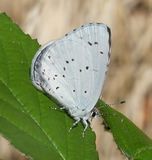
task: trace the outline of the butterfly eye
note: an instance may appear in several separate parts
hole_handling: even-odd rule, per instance
[[[91,116],[94,117],[98,114],[94,111],[95,112],[92,112]]]

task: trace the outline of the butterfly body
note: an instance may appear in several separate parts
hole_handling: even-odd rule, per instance
[[[84,128],[86,129],[88,124],[87,121],[91,116],[94,111],[94,107],[98,100],[99,99],[110,60],[110,56],[111,38],[110,29],[106,25],[99,23],[90,23],[82,26],[74,30],[61,39],[56,41],[50,42],[40,48],[33,59],[31,69],[31,78],[33,83],[36,88],[44,92],[53,97],[62,104],[64,108],[76,121],[74,124],[75,126],[81,119],[86,127]]]

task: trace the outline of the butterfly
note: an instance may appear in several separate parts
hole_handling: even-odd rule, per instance
[[[40,48],[37,52],[32,61],[31,70],[31,77],[33,85],[38,89],[42,91],[48,95],[53,97],[61,104],[63,109],[67,111],[69,115],[73,117],[75,121],[73,124],[74,127],[80,120],[84,125],[84,133],[87,128],[90,118],[98,114],[98,112],[95,106],[100,96],[103,86],[109,64],[110,60],[111,46],[111,33],[110,28],[106,25],[102,23],[89,23],[82,26],[65,35],[63,38],[48,43]]]

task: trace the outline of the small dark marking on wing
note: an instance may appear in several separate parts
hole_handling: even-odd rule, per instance
[[[52,56],[48,56],[49,60],[51,57]]]
[[[82,72],[81,68],[79,71]]]
[[[74,61],[73,57],[71,60],[72,61]]]
[[[73,29],[73,31],[76,31],[76,29]]]
[[[63,68],[64,72],[66,69],[64,66]]]
[[[100,50],[100,54],[103,54],[102,50],[101,52]]]
[[[88,41],[88,43],[91,47],[92,45],[92,43]]]
[[[60,88],[58,87],[57,85],[56,90]]]
[[[55,74],[55,77],[59,76]]]
[[[93,43],[97,45],[98,43],[99,42],[95,42]]]
[[[66,63],[69,63],[69,61],[66,61]]]
[[[75,92],[75,90],[72,91]]]
[[[87,93],[87,91],[84,91],[84,93]]]
[[[86,66],[86,70],[90,69],[89,68],[89,66]]]
[[[67,34],[64,35],[67,36],[68,36],[68,32]]]
[[[65,75],[62,76],[65,78]]]

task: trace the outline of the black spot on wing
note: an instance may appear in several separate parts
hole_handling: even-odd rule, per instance
[[[100,54],[103,54],[102,50],[101,52],[100,50]]]
[[[86,66],[86,70],[90,69],[89,68],[89,66]]]
[[[88,43],[91,47],[92,45],[92,43],[88,41]]]
[[[60,88],[58,87],[57,85],[56,90]]]
[[[94,42],[95,45],[99,44],[97,43],[99,42]]]

